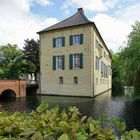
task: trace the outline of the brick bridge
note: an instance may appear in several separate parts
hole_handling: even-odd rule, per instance
[[[0,96],[4,96],[8,97],[6,96],[11,97],[25,97],[26,95],[26,80],[0,80]]]

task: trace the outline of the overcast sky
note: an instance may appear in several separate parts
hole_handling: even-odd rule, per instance
[[[64,0],[9,0],[0,0],[0,45],[4,45],[8,43],[17,44],[20,49],[24,46],[24,40],[28,38],[30,39],[32,38],[36,39],[40,37],[35,33],[49,26],[67,18],[77,12],[77,8],[81,7],[83,8],[88,19],[94,21],[100,33],[109,49],[111,49],[116,52],[126,39],[128,35],[131,30],[131,25],[134,25],[135,21],[140,19],[140,0]]]

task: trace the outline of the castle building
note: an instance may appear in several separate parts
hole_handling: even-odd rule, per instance
[[[96,26],[95,23],[87,19],[82,8],[79,8],[75,14],[68,18],[39,32],[38,33],[40,37],[40,93],[43,94],[55,95],[78,96],[84,96],[93,97],[111,89],[112,82],[111,69],[111,56],[110,52],[107,47]]]

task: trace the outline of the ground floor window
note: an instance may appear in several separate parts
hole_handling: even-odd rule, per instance
[[[59,77],[59,85],[63,85],[63,77]]]
[[[73,77],[73,85],[78,85],[78,77]]]

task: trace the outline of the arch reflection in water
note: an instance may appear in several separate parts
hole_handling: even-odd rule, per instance
[[[30,112],[33,110],[35,110],[38,105],[39,107],[40,101],[39,96],[31,96],[27,97],[23,97],[9,98],[1,97],[0,100],[0,111],[5,111],[10,113],[17,112],[21,112],[25,111]]]

